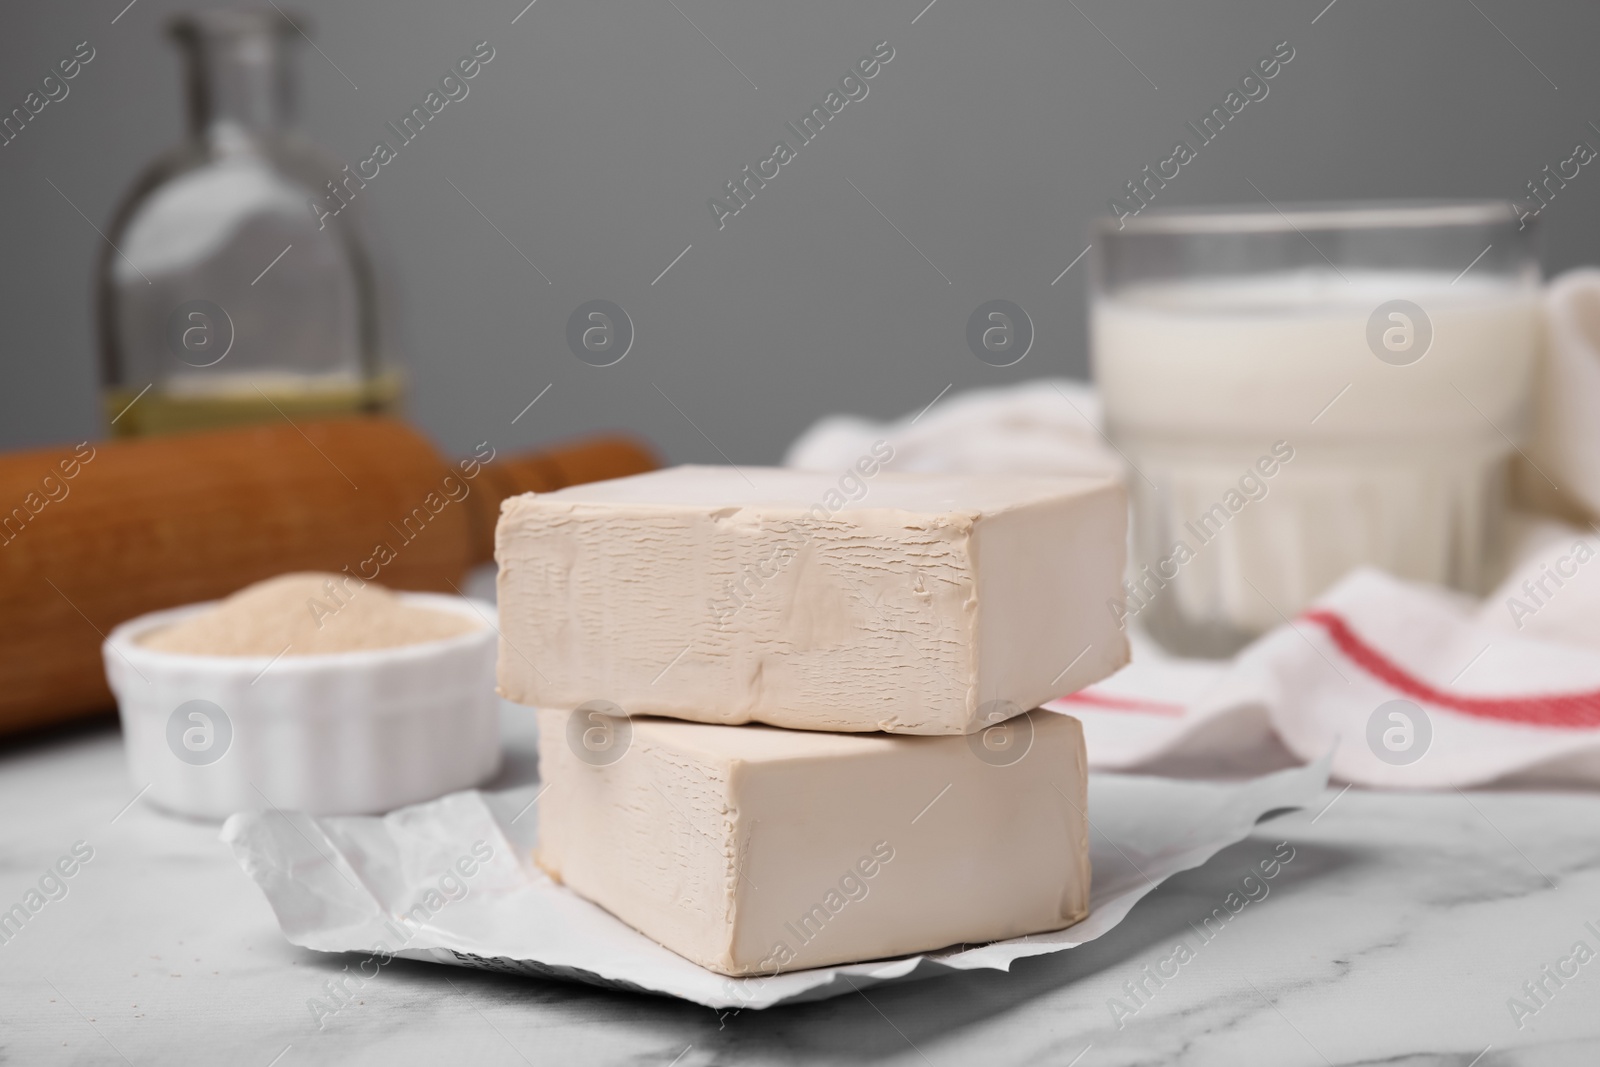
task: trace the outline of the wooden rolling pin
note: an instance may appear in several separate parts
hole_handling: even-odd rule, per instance
[[[463,460],[447,463],[418,432],[393,419],[352,418],[60,447],[0,456],[0,734],[104,710],[113,705],[101,664],[101,639],[117,624],[150,611],[221,597],[255,581],[293,570],[345,571],[395,588],[449,592],[458,588],[469,567],[493,558],[493,530],[501,501],[509,496],[652,470],[657,460],[645,447],[623,437],[602,437],[535,454],[502,457],[488,441]]]

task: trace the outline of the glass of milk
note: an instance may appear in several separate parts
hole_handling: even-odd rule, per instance
[[[1525,435],[1541,327],[1533,234],[1506,202],[1320,206],[1156,212],[1101,223],[1095,236],[1096,276],[1091,308],[1091,357],[1110,438],[1126,460],[1135,515],[1127,613],[1175,653],[1223,656],[1294,615],[1353,568],[1368,564],[1405,578],[1482,594],[1502,567],[1501,525],[1513,458]]]

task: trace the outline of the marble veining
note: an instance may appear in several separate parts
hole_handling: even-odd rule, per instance
[[[1543,975],[1582,941],[1599,954],[1600,882],[1600,796],[1581,792],[1326,793],[1326,808],[1276,817],[1202,867],[1169,880],[1106,937],[1067,953],[1020,960],[1010,973],[963,973],[768,1011],[721,1012],[660,998],[394,960],[365,980],[320,1030],[307,1003],[359,966],[364,956],[327,957],[288,945],[261,895],[232,861],[213,825],[175,819],[150,808],[127,779],[116,729],[93,727],[0,752],[0,908],[16,903],[79,841],[94,854],[0,951],[0,1063],[220,1063],[282,1067],[311,1063],[405,1063],[866,1064],[1236,1065],[1529,1067],[1600,1064],[1600,957],[1557,984]],[[532,713],[506,707],[507,767],[498,786],[527,782],[534,766]],[[1289,847],[1294,857],[1263,880],[1261,865]],[[1526,988],[1544,979],[1538,1004]]]

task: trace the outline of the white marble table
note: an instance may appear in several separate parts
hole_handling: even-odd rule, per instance
[[[94,854],[0,951],[0,1063],[297,1065],[313,1063],[652,1064],[660,1065],[837,1063],[1126,1065],[1137,1064],[1323,1064],[1600,1065],[1600,957],[1578,967],[1518,1024],[1507,1004],[1583,941],[1600,953],[1600,794],[1494,792],[1409,795],[1328,791],[1329,808],[1278,817],[1201,868],[1165,883],[1108,936],[1076,951],[1021,961],[1012,973],[970,972],[794,1007],[727,1015],[679,1002],[396,960],[363,989],[359,1002],[317,1028],[306,1003],[354,957],[327,957],[288,945],[261,895],[218,841],[216,826],[172,819],[132,798],[116,729],[102,726],[0,750],[0,907],[9,908],[81,840]],[[1193,930],[1281,840],[1296,850],[1263,899],[1248,905],[1208,944]],[[508,766],[496,785],[525,783],[534,775],[529,713],[507,710]],[[1178,938],[1194,946],[1194,957],[1140,1005],[1123,988],[1170,955]],[[1118,1027],[1110,998],[1126,1004]]]

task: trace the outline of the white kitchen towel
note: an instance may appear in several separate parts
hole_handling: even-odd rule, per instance
[[[1473,618],[1488,628],[1564,644],[1582,645],[1600,653],[1600,563],[1595,563],[1600,547],[1600,531],[1591,526],[1581,528],[1551,519],[1523,514],[1515,518],[1511,557],[1517,561],[1508,577],[1482,602]]]
[[[856,417],[836,416],[819,421],[790,446],[784,464],[799,469],[827,471],[848,468],[878,440],[887,441],[895,451],[889,469],[899,472],[932,472],[1121,475],[1121,461],[1100,433],[1100,404],[1093,388],[1080,380],[1044,379],[1013,386],[936,397],[932,404],[891,423],[877,423]]]
[[[1091,766],[1127,770],[1177,756],[1237,763],[1238,754],[1258,751],[1268,728],[1290,752],[1308,761],[1333,747],[1332,775],[1347,782],[1395,789],[1450,789],[1512,778],[1525,783],[1600,786],[1600,648],[1525,635],[1496,621],[1493,601],[1475,609],[1453,593],[1408,583],[1365,568],[1349,575],[1293,621],[1267,634],[1226,664],[1171,660],[1150,649],[1111,679],[1048,705],[1083,720]],[[1581,597],[1585,591],[1544,582],[1552,607],[1564,590]]]

